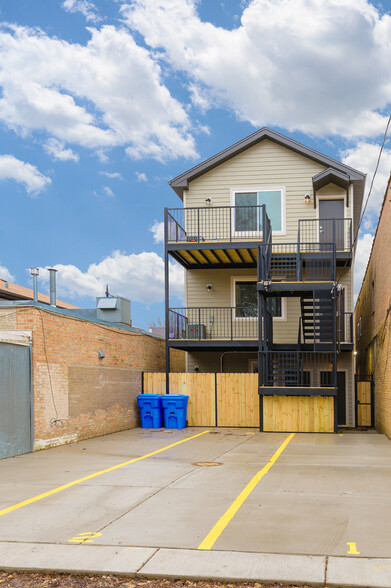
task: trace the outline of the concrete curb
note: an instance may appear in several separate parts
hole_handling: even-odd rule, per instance
[[[114,574],[153,578],[172,578],[196,580],[211,580],[237,582],[241,581],[258,582],[281,582],[319,586],[387,588],[391,587],[391,558],[362,558],[280,554],[267,554],[221,551],[209,551],[178,549],[109,546],[101,545],[73,545],[0,542],[0,569],[5,570],[43,572],[58,572],[78,574]]]

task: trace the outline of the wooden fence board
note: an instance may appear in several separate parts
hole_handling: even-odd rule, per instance
[[[357,384],[357,426],[366,426],[370,427],[372,423],[371,412],[371,381],[358,381]]]
[[[250,373],[216,373],[217,389],[217,426],[244,427],[259,427],[259,407],[258,384],[258,375]]]
[[[215,397],[215,373],[170,373],[170,392],[173,394],[184,394],[189,396],[187,415],[188,426],[216,426]],[[166,377],[165,373],[150,373],[144,372],[144,394],[165,394],[166,390]]]
[[[263,407],[264,431],[273,432],[328,432],[332,433],[334,430],[334,410],[333,397],[289,396],[265,396],[263,399]]]

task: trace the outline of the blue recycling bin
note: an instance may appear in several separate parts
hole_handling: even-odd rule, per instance
[[[162,409],[161,396],[156,394],[142,394],[137,396],[138,405],[140,409],[140,413],[141,425],[142,428],[153,428],[157,429],[162,427]]]
[[[189,396],[185,395],[177,395],[169,394],[161,396],[161,400],[163,408],[165,428],[172,429],[182,429],[186,427],[187,405]]]

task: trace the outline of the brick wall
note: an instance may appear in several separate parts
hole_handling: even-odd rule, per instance
[[[142,371],[165,371],[165,340],[146,335],[71,317],[46,309],[34,307],[14,307],[12,319],[16,319],[14,328],[32,331],[32,357],[35,449],[51,446],[110,433],[138,426],[139,421],[136,397],[141,391]],[[185,353],[178,350],[171,350],[171,371],[185,371]],[[106,354],[102,360],[97,356],[100,349]],[[7,314],[12,310],[8,307],[3,313]],[[52,423],[57,417],[61,422]],[[11,317],[7,318],[8,329]]]
[[[386,434],[391,438],[391,357],[390,324],[391,302],[391,263],[390,259],[391,247],[391,177],[385,196],[371,255],[362,287],[356,306],[355,315],[357,362],[357,375],[373,375],[375,386],[375,423],[378,430]]]

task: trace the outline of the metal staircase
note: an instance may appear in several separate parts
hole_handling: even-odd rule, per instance
[[[303,338],[303,343],[332,343],[335,336],[335,328],[334,324],[336,319],[334,308],[334,301],[329,292],[314,292],[314,296],[309,294],[300,297],[302,330]]]

